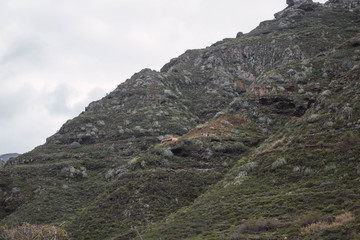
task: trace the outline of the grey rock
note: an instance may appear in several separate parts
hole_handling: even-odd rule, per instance
[[[11,191],[12,191],[13,194],[16,194],[20,192],[20,188],[16,187],[13,187]]]
[[[259,117],[259,122],[263,124],[271,124],[272,122],[272,121],[269,117],[265,116],[261,117]]]
[[[171,90],[165,89],[164,91],[164,95],[169,98],[177,98],[177,97]]]
[[[96,125],[97,123],[97,126],[101,127],[105,126],[105,122],[102,120],[98,120],[100,121],[97,121]]]
[[[305,3],[312,3],[312,0],[287,0],[286,2],[288,5],[288,7],[291,7],[295,5],[299,5]]]
[[[234,129],[232,129],[231,132],[232,133],[236,135],[239,135],[240,133],[238,130]]]
[[[65,167],[61,169],[61,174],[66,174],[70,172],[70,168],[66,167]]]
[[[245,34],[242,32],[238,32],[236,36],[236,38],[240,38]]]
[[[78,142],[73,142],[72,144],[71,142],[70,148],[73,149],[77,149],[81,147],[81,144]]]
[[[223,120],[221,122],[222,125],[229,125],[231,123],[227,122],[229,121]]]
[[[285,88],[281,86],[278,86],[277,89],[279,92],[284,92],[285,90]]]
[[[285,29],[289,27],[289,24],[285,22],[280,22],[278,25],[279,28],[281,29]]]
[[[359,1],[349,0],[330,0],[325,3],[325,7],[337,10],[353,11],[357,12],[359,11],[360,3]]]

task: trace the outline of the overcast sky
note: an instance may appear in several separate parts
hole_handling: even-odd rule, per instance
[[[116,0],[0,0],[0,154],[12,152],[24,153],[45,142],[46,138],[55,133],[65,121],[78,115],[90,102],[100,98],[137,72],[144,68],[158,70],[172,58],[177,56],[189,49],[204,48],[224,38],[235,37],[237,32],[248,32],[257,26],[261,21],[273,19],[273,14],[287,7],[285,0]]]

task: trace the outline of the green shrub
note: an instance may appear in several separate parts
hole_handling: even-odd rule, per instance
[[[235,151],[240,152],[244,152],[248,150],[248,148],[241,142],[236,142],[233,146],[235,150]]]
[[[241,225],[240,224],[240,228],[241,232],[250,233],[255,233],[272,230],[276,229],[280,222],[279,220],[274,218],[275,219],[255,219],[257,220],[252,219],[247,221]]]
[[[170,158],[174,156],[172,155],[174,155],[172,151],[168,149],[165,149],[162,153],[164,157]]]
[[[217,144],[214,146],[213,147],[214,151],[219,152],[224,152],[225,151],[225,147],[220,143],[218,144]]]
[[[303,215],[298,219],[297,224],[301,227],[303,227],[316,222],[321,220],[322,219],[322,215],[321,212],[317,211],[311,211]]]
[[[286,158],[280,158],[278,159],[272,163],[271,170],[274,170],[286,164],[288,162],[284,159]]]
[[[307,118],[307,122],[310,123],[314,123],[320,120],[321,118],[321,116],[317,114],[313,114],[311,115]]]
[[[325,166],[324,171],[327,172],[332,172],[336,170],[336,165],[335,164],[332,164]]]
[[[305,169],[304,174],[305,175],[310,175],[314,172],[313,171],[312,169],[308,167],[308,168]]]

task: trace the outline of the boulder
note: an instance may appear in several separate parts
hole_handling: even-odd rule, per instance
[[[244,34],[243,32],[238,32],[236,36],[236,38],[240,38],[245,35]]]
[[[73,149],[77,149],[81,147],[81,144],[77,142],[73,142],[72,144],[71,142],[70,148]]]

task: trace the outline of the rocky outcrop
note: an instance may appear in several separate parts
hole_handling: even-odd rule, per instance
[[[312,3],[312,0],[287,0],[286,2],[288,5],[288,7],[291,7],[295,5],[298,5],[306,3]]]
[[[358,0],[330,0],[325,3],[325,7],[335,10],[342,11],[360,12],[360,1]]]
[[[323,6],[319,3],[315,3],[311,0],[287,0],[288,8],[284,9],[283,11],[279,12],[274,15],[276,19],[281,19],[285,18],[289,19],[298,20],[304,16],[306,11],[307,12],[312,11]]]

